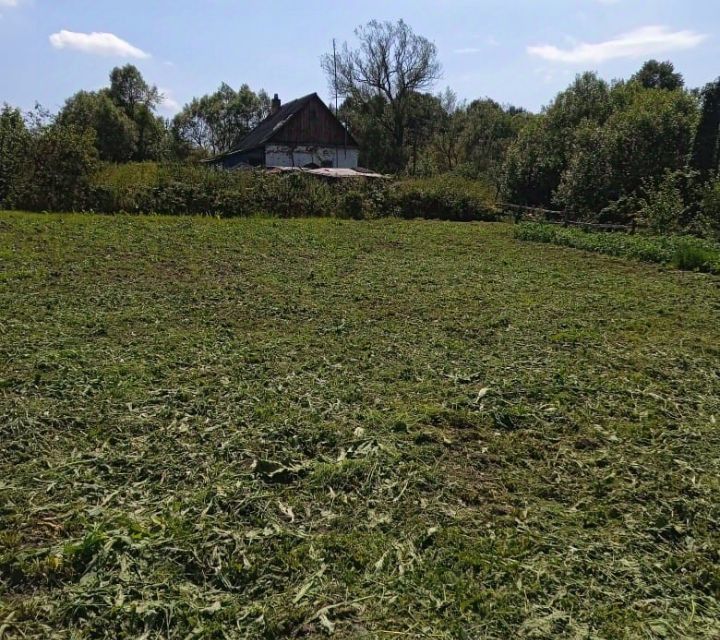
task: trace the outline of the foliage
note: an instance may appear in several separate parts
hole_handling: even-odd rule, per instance
[[[687,268],[716,274],[720,273],[720,244],[690,236],[667,235],[657,236],[634,234],[597,232],[540,223],[520,223],[515,230],[515,236],[522,240],[550,243],[627,258],[674,265],[680,268]]]
[[[680,231],[683,227],[683,219],[685,212],[685,203],[677,181],[679,175],[669,172],[656,184],[649,183],[645,190],[645,195],[639,201],[638,218],[649,226],[654,233],[672,233]]]
[[[194,99],[181,110],[173,119],[172,130],[176,141],[185,147],[184,156],[193,150],[200,150],[207,155],[215,155],[232,149],[252,129],[270,113],[270,99],[265,91],[253,92],[248,85],[244,83],[237,92],[226,83],[222,83],[216,92]]]
[[[12,108],[8,105],[3,105],[0,111],[0,206],[10,207],[13,203],[21,174],[24,161],[27,155],[30,141],[30,136],[20,111]]]
[[[132,119],[118,106],[114,103],[107,91],[89,93],[82,90],[69,99],[58,116],[58,122],[63,125],[93,131],[96,145],[100,159],[112,162],[127,162],[137,156],[139,132]]]
[[[713,235],[720,239],[720,178],[716,178],[708,183],[703,190],[700,197],[700,213],[698,222],[705,231],[707,235]]]
[[[649,89],[662,89],[670,91],[678,90],[684,88],[684,80],[682,74],[676,72],[673,64],[669,61],[660,62],[653,59],[644,63],[640,70],[632,76],[631,82],[636,82]]]
[[[635,205],[644,197],[644,215],[653,216],[655,228],[659,230],[661,200],[670,207],[668,189],[652,195],[648,185],[656,187],[665,174],[685,171],[696,135],[699,111],[697,96],[683,88],[682,76],[675,73],[671,64],[649,61],[629,82],[617,81],[610,86],[595,74],[587,73],[578,76],[568,89],[560,93],[538,118],[530,119],[511,143],[505,156],[502,180],[503,197],[511,202],[567,210],[574,219],[629,222],[638,212]],[[691,201],[697,194],[689,180],[679,195],[682,216],[676,211],[675,222],[697,210],[698,200]]]
[[[510,145],[505,160],[502,179],[502,187],[503,197],[516,204],[545,206],[552,201],[552,197],[560,182],[565,162],[561,139],[551,127],[549,119],[545,114],[532,119],[520,131],[516,140]]]
[[[97,154],[93,132],[59,124],[53,124],[42,128],[32,136],[27,153],[23,160],[22,170],[15,186],[14,205],[18,208],[39,211],[50,211],[84,209],[90,197],[92,177],[97,167]]]
[[[116,162],[155,160],[163,156],[167,147],[167,133],[163,119],[155,114],[155,110],[161,99],[158,89],[148,84],[138,69],[132,65],[114,68],[110,74],[110,87],[94,92],[80,91],[67,100],[56,121],[63,126],[92,132],[100,159],[105,161]]]
[[[691,162],[691,166],[700,172],[702,176],[706,178],[720,169],[720,78],[714,82],[707,84],[702,93],[702,107],[700,119],[694,141]]]
[[[411,103],[413,96],[430,87],[442,75],[435,45],[425,38],[416,34],[402,19],[394,23],[373,20],[355,30],[358,46],[353,49],[345,42],[338,54],[325,54],[321,63],[333,93],[353,99],[354,103],[371,109],[378,122],[386,131],[399,152],[405,151],[406,139],[413,118]],[[397,158],[395,170],[404,168],[403,158]]]
[[[623,106],[617,109],[600,125],[587,122],[574,131],[574,143],[569,161],[555,195],[555,202],[584,219],[593,219],[600,210],[620,198],[637,192],[647,180],[661,176],[667,171],[675,171],[684,167],[691,147],[697,116],[695,99],[687,93],[644,89],[632,84],[615,86],[613,93],[623,95],[617,102]]]
[[[463,220],[497,219],[500,214],[495,206],[491,188],[481,181],[448,176],[444,177],[406,180],[395,182],[358,179],[329,181],[301,173],[271,174],[261,171],[220,171],[204,167],[178,164],[146,164],[106,166],[96,177],[92,210],[108,213],[116,212],[219,215],[223,217],[244,216],[261,213],[282,217],[324,216],[333,217],[370,218],[393,216],[436,218]]]
[[[393,221],[217,219],[0,213],[0,327],[0,603],[3,634],[11,638],[228,638],[343,638],[667,638],[709,640],[720,634],[718,550],[718,343],[718,280],[575,251],[514,241],[509,225]]]
[[[414,179],[404,180],[397,183],[392,190],[392,200],[399,215],[406,218],[426,218],[462,221],[477,220],[497,220],[501,214],[496,207],[492,189],[489,185],[479,180],[472,180],[449,176],[442,176],[436,178]]]

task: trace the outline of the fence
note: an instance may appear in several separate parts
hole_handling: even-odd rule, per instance
[[[639,226],[634,220],[628,225],[601,223],[594,223],[570,220],[570,215],[568,211],[563,211],[551,210],[538,207],[531,207],[500,202],[498,204],[502,210],[511,214],[515,222],[520,222],[524,217],[534,221],[541,220],[546,223],[567,226],[574,226],[591,229],[610,231],[625,231],[633,234]]]

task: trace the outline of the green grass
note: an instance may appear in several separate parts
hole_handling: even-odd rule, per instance
[[[514,240],[510,225],[439,222],[164,218],[0,214],[0,636],[24,638],[307,638],[333,635],[337,638],[717,638],[720,633],[720,321],[718,278]]]
[[[667,236],[632,235],[624,233],[614,233],[600,232],[540,223],[521,223],[515,229],[514,234],[516,238],[523,240],[549,243],[650,262],[668,264],[681,269],[720,274],[720,245],[711,241],[689,236],[665,235]]]

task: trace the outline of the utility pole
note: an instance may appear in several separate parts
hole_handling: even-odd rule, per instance
[[[336,42],[335,38],[333,38],[333,58],[334,76],[335,110],[335,115],[339,121],[338,100],[338,94],[337,71]],[[335,145],[336,151],[336,158],[335,167],[337,168],[339,165],[339,152],[338,145]]]

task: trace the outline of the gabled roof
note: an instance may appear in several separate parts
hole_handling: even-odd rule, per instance
[[[334,117],[336,117],[315,92],[291,101],[283,105],[274,113],[269,115],[263,120],[251,131],[232,149],[206,161],[210,162],[242,152],[258,148],[265,144],[311,101],[316,100]],[[355,139],[348,133],[348,141],[351,146],[357,146]]]
[[[227,153],[234,153],[249,150],[262,146],[296,114],[312,100],[318,97],[316,93],[312,93],[282,105],[274,114],[270,114],[263,120],[239,142],[237,146]]]

